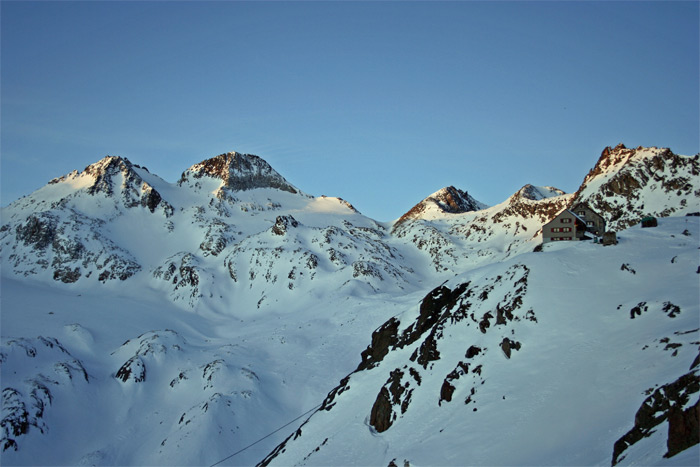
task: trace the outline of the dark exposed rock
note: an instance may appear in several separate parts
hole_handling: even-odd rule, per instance
[[[510,359],[512,350],[520,350],[521,347],[521,343],[516,341],[511,340],[508,338],[504,338],[501,343],[500,346],[504,353],[506,358]]]
[[[284,216],[277,216],[276,221],[272,228],[272,233],[279,236],[284,236],[290,228],[298,228],[299,224],[294,217],[290,215]]]
[[[148,185],[144,184],[142,197],[141,198],[141,206],[148,208],[152,214],[161,202],[162,200],[161,194],[154,189]]]
[[[78,383],[83,380],[89,384],[89,377],[82,363],[73,357],[70,353],[56,338],[40,336],[36,338],[20,338],[7,340],[2,345],[4,353],[0,354],[0,360],[5,364],[9,358],[15,368],[21,366],[28,370],[32,368],[35,373],[12,387],[4,387],[2,391],[2,419],[0,423],[0,449],[4,451],[10,449],[19,450],[21,437],[35,430],[42,434],[49,430],[45,418],[48,409],[55,400],[50,388],[64,384],[70,385]]]
[[[53,243],[56,233],[56,228],[57,222],[54,217],[46,213],[42,213],[38,217],[34,215],[30,215],[24,225],[18,225],[16,228],[17,239],[21,241],[26,245],[32,245],[36,249],[43,250]]]
[[[440,393],[439,406],[442,401],[450,402],[452,400],[452,396],[455,390],[455,388],[446,378],[443,382]]]
[[[436,328],[435,327],[424,341],[423,341],[416,354],[411,356],[411,360],[416,362],[426,368],[430,362],[439,360],[440,356],[440,353],[437,348]]]
[[[639,304],[634,307],[630,310],[630,318],[633,319],[637,316],[641,315],[643,310],[644,311],[648,311],[648,307],[646,303],[647,302],[640,302]]]
[[[326,398],[324,400],[319,410],[323,410],[330,411],[335,404],[334,400],[337,396],[341,394],[350,388],[349,383],[350,375],[349,375],[342,379],[337,387],[330,391]]]
[[[6,414],[0,422],[0,427],[2,430],[2,438],[0,442],[3,451],[10,449],[17,450],[17,443],[15,438],[27,433],[30,425],[29,420],[30,416],[23,401],[20,393],[14,388],[4,388],[2,392],[2,401],[3,413]]]
[[[667,314],[667,316],[671,318],[675,318],[677,314],[681,313],[681,308],[678,306],[670,302],[664,302],[662,309],[663,312]]]
[[[390,347],[395,347],[398,342],[398,332],[399,322],[396,318],[392,318],[372,333],[371,343],[361,354],[362,360],[355,371],[359,371],[372,368],[378,365],[389,352]]]
[[[441,389],[440,394],[440,398],[437,405],[441,405],[442,401],[451,402],[453,394],[456,388],[450,382],[458,379],[469,372],[469,365],[462,362],[459,362],[454,370],[447,375],[444,380]]]
[[[470,359],[481,353],[482,349],[477,346],[474,345],[470,346],[465,355],[466,358]]]
[[[408,389],[409,383],[402,384],[402,379],[405,373],[399,369],[391,371],[389,378],[385,384],[381,389],[372,408],[370,416],[370,424],[379,432],[385,431],[390,427],[397,417],[397,415],[393,407],[400,404],[401,413],[405,413],[409,403],[412,390]]]
[[[65,283],[73,283],[77,281],[81,276],[80,268],[77,267],[72,269],[70,268],[62,268],[54,270],[53,279]]]
[[[190,253],[180,252],[168,258],[163,265],[160,266],[153,271],[153,277],[169,282],[174,285],[173,292],[181,291],[179,294],[174,296],[177,299],[183,298],[189,301],[190,305],[194,306],[195,303],[201,295],[199,287],[200,279],[200,275],[202,271],[199,258]]]
[[[651,435],[656,427],[665,421],[669,421],[668,450],[664,457],[670,457],[688,448],[697,444],[700,440],[698,436],[698,403],[686,409],[682,409],[690,401],[690,395],[700,391],[700,378],[695,370],[680,377],[675,381],[657,388],[652,394],[645,399],[635,416],[634,427],[614,444],[612,463],[613,467],[625,458],[623,454],[628,447]]]
[[[699,428],[700,420],[700,400],[692,406],[684,410],[675,405],[670,407],[668,414],[669,427],[668,429],[667,452],[664,457],[669,458],[697,444],[700,439],[700,432]]]
[[[383,277],[379,268],[373,262],[367,261],[356,261],[352,263],[353,273],[353,278],[364,277],[374,277],[383,281]]]
[[[479,323],[479,328],[482,333],[486,333],[486,331],[490,326],[490,320],[494,318],[493,317],[490,312],[488,312],[483,315],[482,319]]]
[[[146,367],[142,360],[137,356],[133,356],[119,368],[115,376],[118,379],[124,382],[131,380],[136,383],[145,381],[146,377]]]
[[[421,303],[417,320],[412,324],[403,332],[399,343],[396,347],[402,347],[410,344],[416,341],[427,331],[437,323],[443,313],[453,308],[469,286],[468,282],[459,285],[453,290],[444,286],[440,286],[434,289],[425,297]]]

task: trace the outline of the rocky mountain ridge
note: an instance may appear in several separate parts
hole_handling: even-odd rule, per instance
[[[645,216],[667,217],[677,212],[699,212],[697,200],[700,196],[697,180],[700,175],[700,154],[691,157],[675,155],[669,148],[645,148],[627,149],[624,144],[619,144],[613,148],[606,147],[595,166],[586,176],[573,198],[572,205],[583,201],[605,217],[609,229],[615,231],[622,230],[636,223]]]

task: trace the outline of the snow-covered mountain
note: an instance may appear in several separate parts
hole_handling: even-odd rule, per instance
[[[680,217],[699,210],[698,157],[677,156],[664,148],[607,149],[575,195],[550,187],[525,186],[502,203],[489,208],[453,186],[428,196],[394,223],[382,224],[366,217],[341,198],[315,197],[300,191],[260,157],[230,152],[194,164],[174,184],[123,158],[109,156],[79,172],[75,170],[1,210],[0,257],[2,268],[2,421],[2,463],[7,464],[171,465],[252,464],[262,461],[283,464],[553,464],[698,462],[697,449],[687,449],[697,404],[698,298],[698,217]],[[581,201],[589,202],[618,231],[619,246],[605,247],[585,242],[541,246],[541,227],[563,209]],[[664,216],[656,229],[642,229],[636,224],[643,215]],[[313,413],[301,428],[288,422],[307,412]],[[667,437],[673,457],[663,461]]]
[[[587,175],[574,197],[574,203],[585,202],[605,217],[609,229],[620,230],[636,223],[645,216],[666,216],[700,211],[697,200],[700,195],[697,180],[700,175],[700,155],[689,157],[676,155],[669,148],[645,148],[627,149],[624,144],[619,144],[614,148],[606,147],[596,165]]]
[[[504,202],[492,207],[486,207],[481,203],[475,202],[480,208],[451,213],[435,210],[430,218],[412,217],[406,214],[392,226],[392,233],[397,237],[409,241],[430,257],[432,266],[436,272],[453,271],[502,260],[509,257],[532,249],[539,240],[541,227],[571,202],[571,196],[556,188],[525,185]],[[432,196],[416,206],[430,205]]]

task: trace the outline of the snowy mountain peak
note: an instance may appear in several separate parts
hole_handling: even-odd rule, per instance
[[[514,195],[529,200],[536,201],[556,196],[560,196],[566,194],[565,192],[557,188],[549,186],[535,186],[527,184]]]
[[[113,194],[114,186],[112,182],[112,178],[119,174],[123,175],[125,181],[141,179],[134,170],[134,166],[128,159],[117,156],[107,156],[102,159],[88,166],[81,172],[75,170],[61,177],[55,178],[48,182],[52,185],[66,182],[76,188],[85,188],[89,194],[93,195],[101,192],[109,195]]]
[[[234,191],[241,191],[259,188],[272,188],[293,193],[300,192],[289,183],[264,160],[258,156],[234,152],[230,152],[213,157],[194,165],[184,172],[178,182],[180,186],[188,182],[192,179],[198,179],[205,177],[223,180],[223,187],[228,188]]]
[[[452,186],[448,186],[437,191],[426,198],[417,204],[407,212],[397,221],[397,225],[411,219],[417,219],[421,218],[425,219],[446,214],[457,214],[481,210],[487,208],[488,206],[478,201],[472,197],[466,192]]]
[[[88,166],[82,171],[75,170],[65,175],[50,180],[48,184],[28,196],[14,202],[10,205],[20,210],[38,211],[42,209],[49,210],[63,206],[72,209],[94,211],[106,215],[105,209],[112,211],[116,209],[140,207],[146,208],[152,213],[160,208],[167,217],[172,214],[172,207],[150,183],[142,178],[142,174],[150,181],[159,177],[151,176],[147,169],[131,163],[128,159],[116,156],[107,156]]]
[[[587,175],[574,197],[572,204],[585,202],[608,220],[608,229],[621,230],[639,222],[644,217],[649,215],[666,217],[674,213],[685,214],[698,211],[697,200],[700,196],[700,155],[684,156],[675,154],[668,148],[646,147],[627,148],[621,143],[614,148],[606,147],[595,166]]]

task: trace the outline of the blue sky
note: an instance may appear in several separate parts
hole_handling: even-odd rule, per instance
[[[368,216],[383,221],[395,219],[421,199],[444,186],[455,185],[486,204],[498,204],[525,184],[550,185],[574,192],[605,146],[618,144],[669,147],[678,154],[693,155],[700,150],[699,2],[48,2],[1,2],[1,205],[39,188],[52,178],[93,163],[108,154],[124,156],[172,182],[191,164],[227,151],[249,152],[263,157],[289,181],[309,194],[343,197]]]

